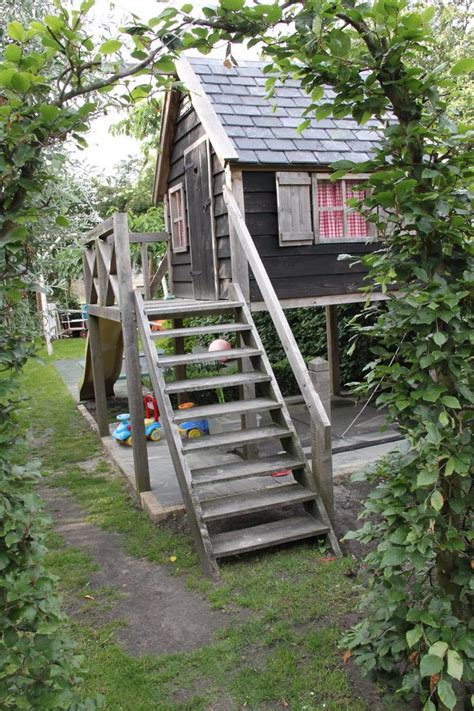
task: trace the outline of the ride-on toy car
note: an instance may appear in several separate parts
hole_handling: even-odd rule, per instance
[[[112,433],[112,437],[120,443],[130,446],[132,446],[132,434],[131,430],[130,415],[127,413],[117,415],[116,419],[119,421],[119,424]],[[155,442],[160,440],[161,436],[161,424],[153,418],[147,418],[144,420],[145,432],[146,438]]]

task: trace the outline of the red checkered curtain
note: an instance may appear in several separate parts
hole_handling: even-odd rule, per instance
[[[360,238],[369,237],[368,224],[364,217],[355,209],[350,209],[347,214],[347,238]],[[346,190],[346,198],[350,199],[354,198],[362,201],[365,196],[365,191],[356,187],[360,184],[360,180],[345,180]]]
[[[317,189],[318,201],[319,225],[319,239],[344,238],[344,208],[342,186],[342,181],[332,182],[329,180],[319,180]]]
[[[320,179],[317,184],[319,231],[319,239],[340,239],[365,238],[369,235],[367,222],[361,214],[352,208],[348,208],[346,202],[349,198],[364,199],[364,190],[358,189],[359,180],[331,181],[327,179]]]

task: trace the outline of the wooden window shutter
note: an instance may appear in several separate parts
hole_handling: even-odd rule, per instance
[[[314,240],[314,234],[312,226],[311,201],[311,178],[308,172],[276,172],[279,242],[280,246],[312,244]]]

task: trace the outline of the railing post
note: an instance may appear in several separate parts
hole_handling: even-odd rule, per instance
[[[311,418],[311,427],[312,470],[315,481],[331,522],[334,520],[334,487],[333,480],[331,439],[328,432]],[[317,357],[309,362],[308,367],[309,374],[314,387],[320,398],[329,419],[331,414],[329,364],[327,360]]]

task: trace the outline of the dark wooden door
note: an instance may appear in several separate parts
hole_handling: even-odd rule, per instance
[[[198,299],[209,300],[217,298],[215,285],[216,281],[214,272],[215,264],[213,238],[213,204],[210,189],[210,171],[207,141],[203,141],[184,155],[188,231],[190,244],[191,262],[191,273],[193,281],[194,297]]]

